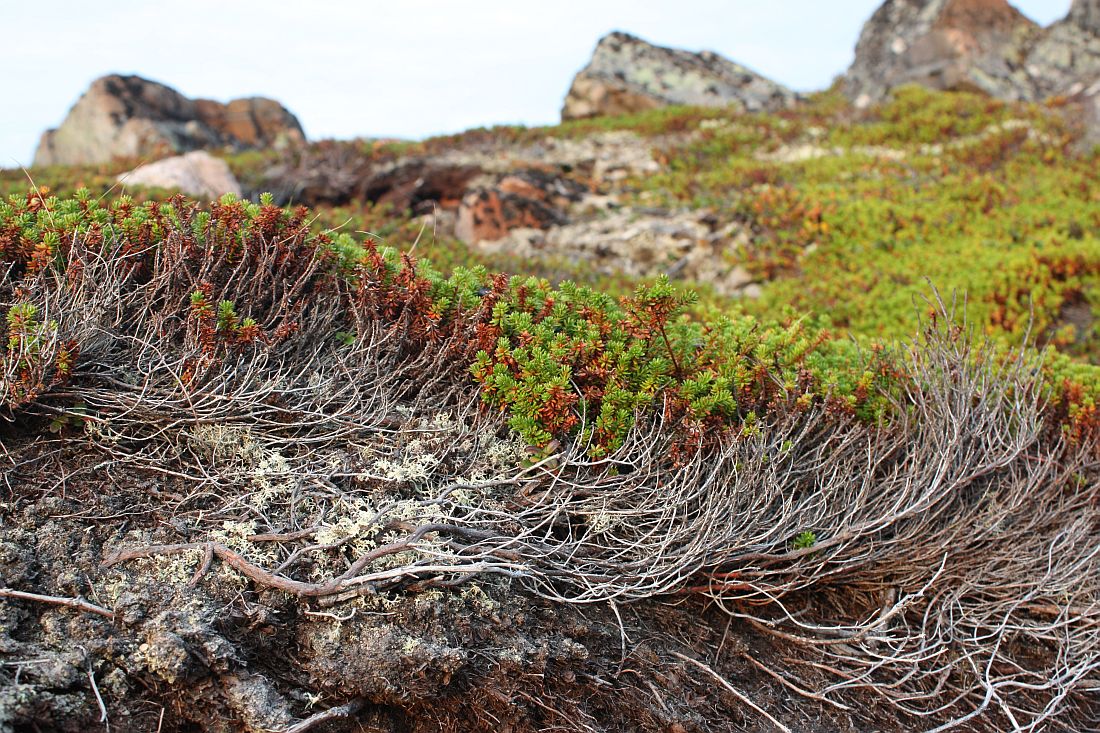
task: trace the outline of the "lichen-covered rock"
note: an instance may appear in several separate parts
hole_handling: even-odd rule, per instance
[[[843,80],[845,90],[858,106],[865,107],[884,98],[891,88],[913,83],[937,89],[981,91],[1004,99],[1027,99],[1031,97],[1031,82],[1024,66],[1025,50],[1041,29],[1004,0],[886,0],[865,24],[856,48],[856,58]]]
[[[631,113],[668,105],[732,106],[749,111],[778,109],[791,105],[797,97],[794,93],[754,72],[715,53],[707,51],[696,53],[656,46],[625,33],[615,32],[601,39],[589,64],[576,75],[562,110],[562,120]]]
[[[220,134],[222,138],[232,141],[234,145],[251,148],[271,147],[283,140],[296,142],[305,139],[297,118],[277,101],[261,97],[250,97],[232,100],[224,104],[211,100],[201,99],[195,100],[196,110],[200,121]]]
[[[567,223],[544,228],[515,228],[500,239],[480,243],[483,251],[504,252],[527,259],[546,257],[563,257],[575,261],[583,261],[596,272],[610,276],[624,273],[637,277],[653,277],[664,274],[672,278],[705,282],[722,294],[756,298],[761,290],[756,278],[744,265],[739,253],[747,240],[747,231],[735,223],[723,223],[708,211],[672,211],[623,207],[597,212],[593,215],[579,215],[576,211]]]
[[[1066,20],[1095,35],[1100,35],[1100,0],[1074,0]]]
[[[165,85],[136,76],[109,75],[95,80],[72,108],[61,125],[43,133],[34,160],[35,165],[77,165],[107,162],[113,159],[155,156],[221,147],[240,149],[271,147],[282,142],[299,142],[305,139],[299,121],[276,101],[260,98],[238,99],[225,104],[210,100],[192,100]]]
[[[1050,26],[1028,52],[1026,63],[1027,71],[1034,81],[1037,99],[1055,95],[1076,96],[1100,80],[1100,0],[1076,0],[1066,18]]]
[[[470,243],[499,240],[515,229],[545,229],[551,226],[564,224],[566,220],[565,211],[569,204],[580,200],[586,189],[578,182],[536,169],[529,169],[507,174],[490,179],[472,187],[464,197],[459,207],[455,231],[456,236]]]
[[[1096,146],[1100,146],[1100,77],[1095,82],[1080,93],[1071,98],[1071,102],[1079,105],[1081,120],[1084,130],[1084,136],[1081,141],[1081,146],[1087,149]]]
[[[661,170],[653,155],[653,148],[659,141],[645,139],[630,131],[616,130],[575,138],[547,137],[529,142],[486,141],[410,156],[373,156],[358,142],[324,141],[284,151],[279,160],[263,171],[257,179],[241,181],[252,192],[272,191],[277,201],[317,205],[343,205],[356,199],[391,205],[396,212],[410,210],[418,214],[457,211],[469,188],[493,184],[503,176],[517,171],[554,170],[597,186]]]
[[[1075,0],[1066,18],[1044,29],[1025,17],[1005,0],[886,0],[864,26],[856,50],[856,58],[843,80],[844,92],[861,108],[880,101],[895,87],[913,83],[936,89],[980,91],[1005,100],[1040,100],[1056,95],[1076,96],[1100,78],[1100,0]]]
[[[399,164],[388,170],[378,172],[366,179],[363,184],[363,198],[383,204],[391,204],[395,210],[433,211],[435,205],[448,210],[457,209],[468,185],[481,171],[475,166],[459,166],[437,165],[430,161],[413,160],[406,164]]]
[[[242,196],[241,187],[225,162],[204,151],[194,151],[184,155],[172,157],[141,166],[132,171],[120,175],[117,180],[123,184],[175,189],[192,196],[215,199],[226,193]]]

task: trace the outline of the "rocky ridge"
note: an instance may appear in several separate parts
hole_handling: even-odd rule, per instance
[[[697,53],[657,46],[626,33],[614,32],[600,40],[589,64],[576,75],[562,108],[562,120],[632,113],[667,105],[731,106],[744,111],[771,111],[792,105],[796,100],[794,92],[710,50]]]
[[[212,100],[188,98],[168,86],[136,76],[109,75],[96,79],[71,109],[60,126],[43,134],[34,158],[34,166],[106,163],[115,158],[159,157],[196,150],[229,148],[235,150],[267,148],[286,143],[304,143],[305,135],[296,117],[275,100],[258,97],[237,99],[225,104]]]
[[[699,130],[648,138],[626,130],[596,133],[579,139],[551,137],[516,144],[505,140],[465,142],[438,152],[398,157],[389,161],[366,160],[341,146],[322,146],[311,154],[300,150],[268,169],[258,187],[280,192],[281,200],[317,205],[340,205],[364,199],[421,217],[424,226],[436,236],[455,237],[483,252],[535,260],[560,258],[583,263],[597,273],[647,277],[660,275],[708,282],[718,292],[752,298],[759,294],[759,284],[739,263],[739,253],[748,238],[741,224],[715,217],[712,211],[638,205],[628,191],[632,180],[661,171],[654,149],[684,144],[700,135]]]
[[[859,108],[882,100],[893,88],[906,84],[918,84],[935,89],[979,91],[1006,100],[1039,101],[1055,95],[1078,96],[1100,79],[1100,3],[1095,0],[1075,0],[1066,18],[1046,28],[1039,27],[1005,0],[887,0],[865,24],[856,49],[856,58],[841,82],[845,92]]]

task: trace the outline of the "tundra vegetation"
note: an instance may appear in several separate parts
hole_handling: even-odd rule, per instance
[[[6,594],[35,587],[34,612],[114,632],[73,663],[93,684],[79,693],[43,673],[2,670],[8,723],[99,713],[100,689],[165,701],[171,726],[233,719],[244,730],[302,730],[357,715],[377,726],[472,727],[707,730],[718,708],[729,723],[800,729],[809,709],[829,711],[820,729],[854,728],[883,709],[904,728],[1085,729],[1100,722],[1100,367],[1100,193],[1097,152],[1076,149],[1077,132],[1052,108],[905,89],[884,105],[858,114],[827,92],[799,108],[763,116],[678,108],[536,130],[505,128],[465,134],[517,140],[624,128],[654,139],[664,172],[627,182],[638,203],[715,209],[744,222],[752,237],[737,257],[764,283],[760,299],[731,299],[666,278],[637,282],[550,260],[518,263],[424,234],[416,216],[361,202],[310,209],[224,198],[209,205],[152,191],[126,197],[102,191],[104,169],[34,171],[35,189],[7,176],[0,211],[0,399],[6,526],[27,512],[96,517],[69,552],[97,557],[79,575],[36,578],[33,561],[5,549]],[[591,607],[617,627],[611,651],[586,648],[583,614],[549,652],[519,638],[520,617]],[[645,613],[665,620],[668,600],[727,620],[719,643],[646,626]],[[496,647],[424,630],[427,616],[446,627],[451,613],[510,630]],[[658,693],[670,668],[698,681],[700,697]],[[779,690],[749,699],[725,678],[735,670]],[[246,182],[277,153],[249,153],[229,159]],[[522,671],[534,667],[559,679],[534,698]],[[184,605],[156,616],[135,593]],[[487,685],[506,700],[471,704],[470,689]],[[393,147],[347,144],[360,157],[394,155]],[[289,658],[281,668],[261,658],[271,644]],[[7,634],[24,620],[11,608],[2,617]],[[294,620],[317,622],[306,631],[285,631]],[[445,138],[403,149],[454,146]]]

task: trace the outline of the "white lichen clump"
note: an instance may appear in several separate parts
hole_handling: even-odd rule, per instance
[[[432,532],[405,546],[415,529],[430,524],[463,525],[471,507],[487,508],[499,503],[508,489],[503,482],[520,471],[528,457],[525,444],[515,433],[501,439],[494,431],[476,428],[447,411],[424,416],[410,417],[401,431],[378,433],[309,453],[307,459],[288,450],[286,443],[267,439],[259,428],[211,423],[196,425],[182,431],[178,449],[201,460],[208,475],[253,491],[237,500],[247,505],[256,518],[227,520],[207,530],[204,540],[215,542],[241,555],[250,563],[271,570],[278,568],[297,550],[307,550],[282,572],[322,583],[346,571],[349,563],[392,543],[400,546],[379,555],[360,574],[385,573],[421,565],[462,564],[445,536]],[[187,583],[202,559],[201,551],[171,558],[159,574],[170,575],[172,583]],[[209,575],[218,582],[234,585],[248,581],[225,563],[216,563]],[[292,541],[254,539],[257,534],[287,532],[302,527],[312,531]]]
[[[441,458],[429,451],[428,441],[418,440],[413,440],[407,446],[399,460],[381,459],[376,460],[372,469],[382,478],[389,481],[400,482],[422,483],[427,481],[432,477],[433,469],[441,463]]]

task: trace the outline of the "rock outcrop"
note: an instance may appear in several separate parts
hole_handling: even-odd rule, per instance
[[[980,91],[1004,99],[1027,99],[1031,97],[1030,80],[1025,67],[1026,49],[1042,30],[1004,0],[887,0],[864,26],[856,48],[856,57],[844,80],[845,91],[860,106],[867,106],[882,99],[894,87],[914,83],[938,89]]]
[[[1026,68],[1034,83],[1036,99],[1056,95],[1079,95],[1100,80],[1100,0],[1075,0],[1066,18],[1050,26],[1029,50],[1026,61]]]
[[[1066,20],[1096,35],[1100,35],[1100,0],[1074,0]]]
[[[499,240],[512,230],[523,228],[539,230],[565,223],[564,209],[581,199],[586,189],[579,183],[543,170],[527,169],[499,176],[472,188],[463,198],[458,210],[455,234],[468,243]]]
[[[239,197],[242,193],[240,185],[225,162],[204,151],[195,151],[182,155],[164,159],[138,167],[134,170],[119,176],[117,180],[125,185],[138,185],[174,189],[195,197],[215,199],[226,193],[232,193]]]
[[[34,158],[34,165],[76,165],[106,162],[113,159],[168,155],[196,150],[220,148],[244,149],[269,147],[283,143],[304,141],[304,133],[296,117],[274,100],[259,98],[238,99],[225,104],[211,100],[192,100],[165,85],[136,76],[109,75],[95,80],[72,108],[59,128],[45,131]]]
[[[843,80],[844,91],[860,108],[882,100],[896,86],[913,83],[937,89],[979,91],[1001,99],[1033,101],[1056,95],[1076,96],[1100,78],[1100,0],[1076,0],[1066,18],[1044,29],[1028,19],[1005,0],[887,0],[865,25],[856,49],[856,58]]]
[[[1091,85],[1070,100],[1078,105],[1081,112],[1081,120],[1085,133],[1081,142],[1083,147],[1087,149],[1092,146],[1100,146],[1100,77]]]
[[[747,111],[772,110],[792,105],[797,98],[793,92],[709,50],[697,53],[655,46],[626,33],[614,32],[600,40],[589,64],[576,75],[562,110],[562,120],[631,113],[668,105],[732,106]]]
[[[449,161],[428,156],[413,156],[396,160],[376,160],[358,144],[330,140],[286,151],[280,160],[265,171],[252,191],[270,191],[280,203],[299,203],[309,206],[329,205],[340,206],[356,200],[391,205],[396,212],[411,210],[417,213],[432,212],[437,205],[445,209],[456,209],[467,190],[468,184],[483,172],[480,160]]]
[[[726,296],[757,297],[762,291],[754,276],[729,253],[739,251],[748,241],[748,231],[735,222],[724,223],[707,210],[691,211],[612,206],[602,211],[587,213],[571,210],[565,222],[547,227],[515,227],[500,239],[480,242],[482,251],[506,253],[526,260],[558,257],[570,261],[582,261],[595,272],[612,277],[625,273],[635,277],[651,278],[663,274],[672,278],[705,282],[717,292]]]

